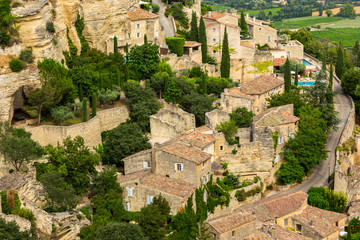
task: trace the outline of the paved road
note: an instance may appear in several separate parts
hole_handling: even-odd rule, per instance
[[[169,19],[164,15],[166,7],[166,4],[165,4],[159,0],[153,0],[152,2],[159,5],[160,7],[159,13],[158,11],[160,24],[164,29],[165,31],[165,36],[168,37],[172,37],[175,35],[175,31],[170,19]]]
[[[329,176],[329,172],[333,173],[335,165],[335,155],[336,149],[341,133],[344,128],[346,120],[349,115],[349,111],[351,110],[351,102],[344,93],[342,88],[338,82],[334,80],[334,91],[339,92],[335,97],[335,108],[339,113],[338,117],[341,119],[341,124],[340,122],[338,126],[339,130],[335,132],[333,131],[328,137],[328,142],[325,148],[329,151],[327,160],[322,161],[322,163],[314,168],[313,174],[311,178],[302,184],[288,190],[288,191],[292,192],[297,191],[302,191],[307,192],[308,189],[313,186],[317,187],[322,186],[326,184]]]

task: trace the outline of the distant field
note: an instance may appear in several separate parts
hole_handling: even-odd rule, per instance
[[[339,13],[340,9],[340,7],[332,9],[331,9],[333,14],[335,15],[335,14]],[[356,6],[354,7],[356,14],[359,14],[360,12],[360,6]],[[319,16],[319,12],[317,11],[318,12],[314,12],[313,11],[312,16]],[[326,16],[325,11],[324,9],[323,14],[324,15]]]
[[[272,8],[270,9],[264,9],[265,14],[268,15],[268,14],[271,10],[273,16],[278,14],[276,13],[282,9],[280,8]],[[254,16],[258,16],[258,15],[261,10],[254,10],[250,11],[244,12],[247,13],[251,16],[256,15]]]
[[[331,17],[320,17],[308,16],[310,17],[295,18],[291,19],[287,19],[282,22],[277,22],[273,23],[276,28],[279,29],[294,29],[316,25],[327,23],[331,23],[339,21],[343,20],[341,19],[343,18]]]
[[[214,12],[215,11],[224,11],[228,9],[232,9],[232,8],[227,6],[221,5],[211,5],[211,6]]]
[[[327,30],[319,31],[311,31],[312,35],[316,38],[320,39],[322,38],[326,38],[330,40],[331,41],[342,42],[344,47],[352,47],[358,39],[359,41],[360,39],[360,28],[332,28]]]

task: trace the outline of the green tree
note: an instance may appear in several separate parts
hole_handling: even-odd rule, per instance
[[[337,56],[335,66],[335,72],[338,78],[341,80],[344,72],[344,55],[343,48],[341,42],[340,43],[337,49]]]
[[[284,74],[285,90],[285,92],[289,92],[291,88],[291,71],[289,59],[287,57],[287,59],[284,65],[285,65]]]
[[[157,72],[151,77],[150,81],[150,85],[151,87],[156,93],[159,97],[161,100],[165,87],[166,83],[170,82],[170,76],[165,72]]]
[[[202,52],[202,63],[207,63],[207,40],[205,24],[202,15],[200,19],[199,30],[199,36],[198,38],[200,43],[202,44],[201,48]]]
[[[96,93],[93,93],[91,100],[92,104],[91,103],[92,109],[92,117],[95,117],[96,116],[97,106],[97,97]]]
[[[194,114],[196,119],[196,124],[197,126],[201,126],[205,124],[205,113],[211,111],[215,108],[212,106],[212,102],[210,98],[206,96],[199,94],[195,92],[191,92],[191,93],[184,96],[181,104],[181,108],[186,111]]]
[[[164,93],[164,99],[169,103],[179,103],[179,100],[180,102],[182,96],[182,92],[181,90],[176,84],[173,80],[170,80],[170,82],[167,86]]]
[[[68,119],[74,118],[74,112],[73,114],[72,110],[65,106],[57,106],[59,107],[52,108],[51,111],[51,115],[55,121],[60,121],[61,126],[63,126],[64,121]]]
[[[226,140],[228,140],[237,132],[238,128],[235,122],[231,120],[230,121],[222,122],[218,125],[216,126],[216,130],[217,130],[224,133]]]
[[[149,78],[158,70],[158,66],[160,61],[159,52],[159,46],[155,44],[148,43],[140,46],[136,45],[132,47],[130,52],[129,55],[130,62],[128,63],[130,64],[129,68],[133,71],[138,71],[141,76],[143,79],[148,78]]]
[[[338,16],[348,18],[355,19],[356,15],[356,13],[353,5],[349,3],[346,3],[342,8],[341,6],[339,13],[337,14]]]
[[[206,95],[207,95],[207,76],[206,74],[202,74],[201,77],[201,83],[202,93]]]
[[[229,88],[230,87],[230,83],[227,79],[223,78],[212,77],[208,77],[207,80],[207,92],[210,93],[215,93],[218,97],[223,93],[225,88]]]
[[[270,97],[266,99],[269,103],[268,108],[276,107],[289,104],[293,104],[294,108],[294,115],[296,116],[300,116],[300,108],[306,105],[306,103],[302,94],[301,95],[299,91],[292,91],[290,92],[285,92],[281,94],[276,94],[270,95]]]
[[[144,136],[139,126],[135,123],[122,123],[117,127],[111,130],[105,140],[103,144],[104,149],[103,160],[103,164],[114,164],[119,167],[123,165],[122,159],[143,150],[150,149],[152,145],[148,141],[148,137]]]
[[[298,69],[296,65],[295,76],[295,78],[294,83],[295,81],[295,86],[298,87]]]
[[[233,112],[230,114],[230,118],[236,125],[236,126],[240,128],[249,127],[252,125],[252,119],[254,115],[253,112],[247,110],[247,108],[243,107],[242,108],[238,108]]]
[[[82,104],[83,102],[82,111],[82,120],[83,122],[87,122],[88,120],[87,104],[87,98],[83,98]]]
[[[148,44],[147,35],[145,33],[144,38],[144,44]]]
[[[197,23],[197,19],[196,12],[192,11],[191,27],[189,35],[189,40],[199,42],[199,32]]]
[[[335,192],[335,191],[328,188],[320,187],[311,187],[308,191],[308,204],[322,209],[343,213],[345,211],[347,204],[348,196],[346,193],[342,192]]]
[[[239,26],[241,30],[241,34],[247,36],[249,35],[247,23],[245,19],[244,13],[242,10],[241,15],[240,22],[240,26]]]
[[[327,17],[331,17],[333,14],[332,10],[330,9],[326,9],[325,12],[327,15]]]
[[[58,145],[57,147],[49,146],[45,147],[45,151],[47,155],[48,163],[52,165],[64,178],[67,184],[71,184],[74,188],[77,194],[84,193],[86,189],[90,186],[90,181],[89,174],[95,173],[95,167],[99,164],[100,160],[100,156],[96,153],[90,152],[89,148],[85,146],[84,138],[77,136],[72,140],[69,136],[63,141],[63,145]]]
[[[40,180],[46,192],[47,205],[45,209],[50,212],[62,212],[74,209],[79,202],[75,194],[74,189],[70,183],[66,183],[60,172],[55,171],[51,171],[45,173],[41,175]]]
[[[24,64],[22,60],[18,58],[13,58],[9,63],[9,65],[10,69],[14,72],[19,72],[23,70],[24,68]]]
[[[31,240],[32,238],[29,231],[20,231],[20,228],[15,221],[7,222],[4,218],[0,218],[0,239],[13,240]]]
[[[138,225],[134,224],[126,223],[110,223],[105,226],[100,228],[96,231],[95,238],[95,239],[100,240],[126,240],[130,239],[137,240],[145,240],[147,239],[141,230],[141,229]]]
[[[265,10],[260,10],[258,14],[258,19],[262,20],[266,20],[266,15],[264,11]]]
[[[36,142],[31,139],[31,133],[27,132],[23,129],[19,129],[15,128],[6,122],[0,122],[0,152],[3,156],[4,161],[10,163],[14,167],[16,171],[19,171],[24,164],[41,157],[43,154],[43,150],[41,146]]]
[[[332,91],[333,87],[333,64],[331,61],[330,65],[330,69],[329,80],[329,87]]]
[[[113,38],[114,42],[114,46],[113,50],[114,54],[117,54],[118,52],[118,40],[117,36],[114,36],[114,40]]]
[[[319,4],[319,16],[322,16],[323,14],[323,8],[324,8],[322,4]]]
[[[220,71],[221,71],[221,77],[224,78],[229,78],[230,76],[230,59],[229,46],[228,39],[227,28],[225,27],[224,33],[224,37],[222,46],[222,55]]]

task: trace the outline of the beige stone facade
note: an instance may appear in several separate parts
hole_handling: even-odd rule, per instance
[[[276,48],[277,46],[277,42],[276,44],[277,38],[277,30],[269,26],[269,22],[261,21],[263,20],[258,20],[254,17],[250,19],[247,15],[245,19],[246,20],[248,27],[249,33],[252,37],[254,39],[255,43],[260,45],[261,46],[268,44],[270,48]]]

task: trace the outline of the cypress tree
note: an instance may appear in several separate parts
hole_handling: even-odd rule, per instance
[[[249,35],[247,23],[245,19],[244,13],[242,10],[241,15],[240,22],[240,26],[242,33],[242,35]]]
[[[116,71],[116,84],[117,86],[121,86],[121,79],[120,72],[117,68]]]
[[[82,120],[83,122],[87,122],[88,121],[87,106],[87,98],[83,98],[82,104],[83,102],[82,110],[83,116]]]
[[[201,77],[202,81],[202,91],[204,95],[207,95],[207,79],[206,74],[203,73]]]
[[[117,36],[114,36],[114,54],[118,54],[118,40]]]
[[[96,110],[97,104],[97,96],[95,92],[92,94],[92,100],[91,98],[92,102],[92,117],[95,117],[96,116],[96,112],[97,108]]]
[[[203,45],[201,46],[202,52],[202,63],[207,63],[207,39],[205,25],[202,15],[200,19],[199,30],[199,37],[198,35],[199,42]]]
[[[228,39],[227,28],[225,27],[223,43],[222,48],[222,57],[220,70],[221,72],[221,77],[224,78],[229,78],[230,76],[230,59],[229,46]]]
[[[100,90],[104,89],[104,77],[101,73],[100,76]]]
[[[322,71],[326,73],[326,55],[324,52],[322,62]]]
[[[337,50],[337,58],[335,66],[335,72],[338,78],[341,79],[343,74],[344,69],[343,64],[344,66],[343,51],[343,50],[341,42],[340,43]]]
[[[285,63],[284,77],[285,87],[285,92],[289,92],[291,88],[291,68],[289,59],[287,58],[286,62]]]
[[[189,40],[193,41],[197,41],[198,43],[199,39],[199,32],[197,23],[197,19],[196,12],[193,11],[192,14],[191,24],[191,28],[189,36]]]
[[[329,83],[329,88],[333,89],[333,64],[331,61],[330,68]]]
[[[127,63],[125,66],[125,82],[127,82],[128,81],[130,77],[129,76],[129,71],[130,71]]]
[[[83,93],[82,84],[80,84],[79,87],[79,98],[81,102],[83,99]]]
[[[298,67],[296,64],[295,75],[295,85],[297,88],[298,84]]]
[[[144,38],[144,44],[147,44],[148,43],[147,36],[145,33]]]

